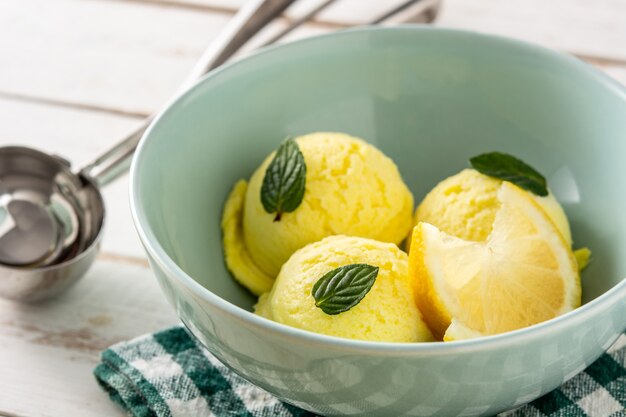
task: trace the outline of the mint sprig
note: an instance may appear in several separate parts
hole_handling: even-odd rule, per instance
[[[282,214],[286,212],[293,212],[302,202],[305,190],[306,176],[306,164],[303,156],[296,141],[292,138],[287,138],[278,148],[274,157],[266,170],[261,189],[260,196],[262,204],[266,212],[271,214],[276,213],[274,221],[280,221]]]
[[[529,165],[509,154],[497,152],[481,154],[470,159],[471,166],[482,174],[510,182],[518,186],[539,196],[548,196],[547,183],[545,177]]]
[[[318,280],[314,285],[312,289],[312,295],[315,300],[315,305],[328,315],[335,315],[349,310],[360,302],[370,290],[375,282],[380,268],[365,264],[351,264],[339,267],[327,273]]]

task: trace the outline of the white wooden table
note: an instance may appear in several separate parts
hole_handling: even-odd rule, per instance
[[[23,144],[63,155],[79,167],[131,131],[145,117],[165,102],[210,40],[221,29],[244,0],[0,0],[0,145]],[[0,416],[119,416],[123,414],[98,387],[91,374],[101,351],[110,344],[177,323],[177,318],[161,294],[148,266],[132,224],[127,199],[128,179],[124,177],[104,190],[109,215],[100,257],[84,279],[58,299],[39,305],[25,305],[0,299]],[[445,0],[436,25],[501,34],[528,40],[572,53],[626,84],[626,0]],[[342,0],[291,37],[303,37],[367,21],[400,0]],[[306,0],[275,26],[283,25],[315,1]]]

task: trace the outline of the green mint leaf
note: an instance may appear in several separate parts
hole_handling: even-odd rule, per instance
[[[349,310],[360,302],[370,290],[375,282],[380,268],[365,264],[350,264],[335,269],[329,272],[319,279],[314,285],[312,289],[312,295],[315,300],[315,305],[328,315],[335,315]]]
[[[482,174],[510,182],[518,186],[539,196],[547,196],[548,192],[546,180],[540,173],[533,168],[522,161],[508,154],[497,152],[492,152],[476,156],[470,159],[471,166]]]
[[[262,204],[266,212],[271,213],[277,213],[273,221],[280,221],[282,213],[293,212],[301,203],[305,192],[306,170],[306,164],[303,156],[296,141],[292,138],[287,138],[278,148],[273,159],[267,168],[263,181],[260,195]]]

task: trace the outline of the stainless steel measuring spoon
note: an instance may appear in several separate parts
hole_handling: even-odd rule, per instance
[[[83,275],[93,262],[98,250],[105,218],[104,202],[99,188],[116,178],[127,169],[132,154],[151,119],[150,117],[139,129],[78,172],[72,172],[69,162],[62,158],[25,147],[13,146],[0,148],[0,296],[23,301],[36,301],[49,298],[59,293]],[[294,0],[250,0],[239,11],[204,53],[175,96],[179,95],[204,74],[224,62],[262,28],[282,13]]]

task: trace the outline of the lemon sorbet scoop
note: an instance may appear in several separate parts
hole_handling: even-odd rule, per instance
[[[276,153],[271,153],[253,174],[248,183],[241,181],[235,186],[224,207],[222,222],[224,251],[227,266],[237,280],[257,295],[269,291],[281,267],[295,251],[310,243],[318,241],[328,236],[339,234],[364,237],[397,244],[407,236],[412,225],[413,197],[393,161],[376,148],[360,139],[342,133],[314,133],[295,138],[306,165],[306,180],[304,193],[301,203],[294,211],[281,213],[278,220],[276,214],[266,212],[261,200],[261,191],[266,171]]]
[[[421,342],[433,340],[431,332],[424,323],[414,300],[414,285],[409,275],[407,255],[394,244],[381,242],[365,238],[344,236],[332,236],[315,243],[310,244],[295,252],[283,266],[271,291],[261,296],[254,312],[260,315],[283,324],[318,333],[351,339],[392,342]],[[326,274],[340,267],[351,264],[366,264],[379,268],[374,284],[360,302],[347,311],[330,316],[317,306],[312,291],[315,283]]]
[[[462,239],[481,242],[486,240],[491,232],[493,223],[500,206],[498,198],[498,192],[503,181],[480,173],[473,169],[465,169],[459,173],[444,180],[432,189],[417,208],[415,216],[415,224],[422,222],[432,224],[445,233]],[[543,197],[527,192],[530,197],[544,210],[568,244],[572,246],[572,237],[568,220],[561,206],[551,192],[547,196]]]

